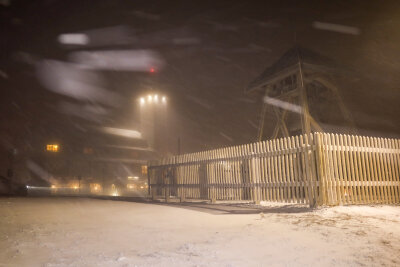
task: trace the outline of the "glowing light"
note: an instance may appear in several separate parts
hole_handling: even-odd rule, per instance
[[[153,97],[151,96],[153,95],[148,95],[148,101],[151,102]]]
[[[143,165],[141,166],[142,174],[147,174],[147,166],[146,165]]]
[[[142,96],[140,99],[140,104],[143,104],[141,105],[145,104],[145,100]]]
[[[119,196],[118,192],[116,191],[112,193],[112,196]]]
[[[150,72],[153,73],[155,72],[155,69],[154,68],[150,68]]]
[[[325,30],[337,32],[346,34],[359,35],[360,33],[360,29],[356,27],[354,27],[343,25],[328,23],[315,21],[313,24],[313,27],[320,30]]]
[[[73,186],[74,189],[78,189],[78,186],[74,185],[76,186]]]
[[[157,102],[158,102],[158,95],[156,95],[158,94],[154,95],[154,101]]]
[[[302,108],[301,106],[297,105],[287,102],[274,98],[270,98],[272,97],[265,96],[264,99],[264,103],[266,103],[284,109],[297,113],[303,113]]]
[[[57,187],[55,185],[51,185],[51,189],[52,187],[53,189]]]
[[[68,34],[62,34],[58,36],[58,40],[60,43],[72,45],[85,45],[89,43],[89,38],[86,34],[78,33],[70,33]]]
[[[107,127],[103,127],[102,130],[104,132],[110,134],[131,138],[141,139],[142,136],[141,133],[135,130],[123,129]]]
[[[50,144],[46,145],[46,150],[52,152],[58,152],[59,148],[59,146],[55,144]]]
[[[166,103],[166,97],[164,95],[162,98],[162,102],[165,103]]]
[[[143,187],[145,186],[140,186],[141,189],[145,188]]]
[[[116,50],[78,51],[70,53],[69,57],[73,63],[79,64],[86,69],[99,70],[108,70],[131,71],[141,71],[150,72],[152,67],[156,73],[156,71],[162,68],[164,62],[158,54],[150,50],[133,49],[127,50],[124,49],[120,50]]]

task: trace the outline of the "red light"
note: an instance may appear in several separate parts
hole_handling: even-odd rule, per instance
[[[152,67],[150,70],[151,73],[154,73],[155,71],[154,67],[153,69]]]

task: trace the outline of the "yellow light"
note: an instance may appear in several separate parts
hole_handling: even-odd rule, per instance
[[[162,98],[162,102],[165,103],[166,103],[166,97],[164,95]]]
[[[72,188],[77,189],[78,189],[78,186],[75,186]]]
[[[145,187],[141,186],[139,187],[142,189]]]
[[[141,166],[142,174],[147,174],[147,166],[146,165],[143,165]]]
[[[52,152],[58,152],[59,146],[54,144],[49,144],[47,145],[46,146],[46,150]]]
[[[145,100],[142,96],[140,99],[140,102],[142,105],[145,104]]]
[[[56,188],[56,186],[55,185],[51,185],[51,188]]]
[[[158,94],[154,95],[154,101],[157,102],[158,102],[158,95],[156,95]]]
[[[151,102],[152,100],[152,96],[150,95],[148,95],[148,101]]]

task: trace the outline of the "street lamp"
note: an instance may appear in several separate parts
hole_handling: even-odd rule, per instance
[[[149,147],[154,148],[159,146],[160,139],[164,139],[166,134],[166,126],[167,124],[166,119],[167,97],[159,93],[152,93],[145,95],[143,95],[138,99],[140,104],[140,115],[141,131],[148,143]],[[164,140],[160,143],[167,143]],[[163,136],[163,138],[160,137]]]
[[[141,105],[153,103],[158,104],[160,99],[159,95],[157,94],[151,95],[153,94],[150,94],[145,97],[141,97],[140,96],[139,101]],[[166,96],[162,96],[161,99],[161,103],[166,104],[167,100]]]

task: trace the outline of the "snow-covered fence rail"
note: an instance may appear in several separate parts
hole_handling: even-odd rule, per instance
[[[325,204],[329,205],[375,203],[400,203],[400,140],[320,133],[278,139],[176,156],[148,163],[149,189],[153,197],[161,195],[168,200],[171,196],[183,199],[238,200],[246,200],[258,202],[262,200],[271,201],[306,203],[312,206]]]

